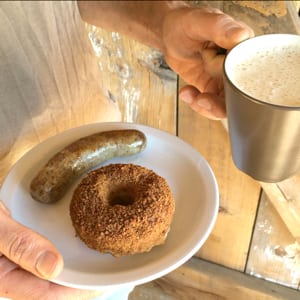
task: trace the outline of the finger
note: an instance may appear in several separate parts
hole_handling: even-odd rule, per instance
[[[183,26],[185,26],[185,32],[189,32],[190,38],[195,39],[200,41],[202,40],[213,41],[217,45],[221,47],[226,49],[230,49],[237,44],[242,41],[249,38],[254,36],[254,33],[252,29],[244,23],[241,22],[234,19],[230,16],[219,11],[213,11],[199,8],[199,9],[190,10],[190,11],[186,16],[186,22],[183,22]]]
[[[20,268],[15,264],[4,257],[0,257],[0,296],[16,300],[20,299],[41,300],[45,299],[68,300],[91,299],[104,293],[102,291],[93,291],[79,290],[58,285],[36,277],[35,276]]]
[[[198,96],[196,101],[190,105],[191,108],[198,113],[208,118],[215,120],[219,120],[225,118],[226,118],[226,113],[225,104],[219,96],[207,93],[203,93]],[[206,108],[208,107],[207,103],[209,103],[210,107],[211,108]]]
[[[10,272],[16,269],[18,266],[14,263],[7,259],[4,255],[0,253],[0,282],[1,283],[2,278],[3,278]],[[2,285],[0,284],[0,288]],[[0,294],[1,296],[1,292]]]
[[[9,216],[10,215],[10,211],[8,209],[3,203],[0,199],[0,211],[6,215]]]
[[[218,49],[219,48],[216,47],[212,48],[207,48],[202,50],[202,55],[204,67],[206,71],[210,76],[215,77],[221,76],[222,72],[223,65],[225,57],[225,55],[222,55],[218,54]]]
[[[214,94],[206,93],[201,93],[195,88],[191,86],[186,86],[179,91],[179,97],[190,106],[193,110],[202,115],[210,119],[217,120],[221,119],[226,117],[226,110],[225,105],[224,98]]]
[[[13,220],[2,208],[0,211],[0,252],[10,260],[26,270],[42,278],[49,279],[56,277],[61,272],[63,265],[62,257],[52,243],[36,233]]]

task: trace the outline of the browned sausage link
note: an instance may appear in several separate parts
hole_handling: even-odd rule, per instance
[[[52,157],[31,182],[30,191],[32,198],[43,203],[52,203],[57,201],[63,197],[69,187],[74,181],[78,177],[90,169],[105,161],[114,157],[128,156],[136,154],[142,151],[146,145],[146,136],[141,132],[134,129],[127,129],[123,130],[116,130],[101,132],[82,138],[70,144]]]

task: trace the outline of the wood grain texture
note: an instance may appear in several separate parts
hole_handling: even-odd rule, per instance
[[[247,268],[247,272],[261,276],[268,279],[298,289],[299,279],[298,275],[300,266],[296,264],[293,268],[285,263],[290,260],[281,258],[277,255],[270,255],[270,249],[273,249],[275,240],[280,245],[293,247],[299,237],[300,217],[299,201],[297,195],[300,195],[300,180],[297,173],[295,176],[280,183],[261,183],[265,194],[259,207],[257,220],[264,220],[264,223],[273,224],[276,229],[269,231],[264,231],[256,222]],[[258,1],[253,1],[251,8],[245,9],[245,3],[240,3],[244,1],[224,1],[224,11],[241,20],[249,24],[254,30],[257,35],[271,33],[299,33],[299,19],[295,21],[295,12],[294,8],[289,1],[269,1],[272,3],[258,3]],[[268,12],[264,13],[261,12],[262,5],[268,5]],[[283,4],[286,5],[286,9],[281,8]],[[267,207],[265,203],[271,201]],[[277,14],[281,11],[280,15]]]
[[[227,133],[219,122],[211,121],[201,118],[180,102],[177,108],[173,91],[175,83],[169,78],[170,74],[154,67],[161,64],[161,56],[152,49],[147,49],[137,43],[115,33],[98,32],[99,44],[98,53],[101,68],[105,73],[104,85],[108,95],[117,102],[122,112],[122,120],[139,122],[176,133],[176,112],[178,108],[178,135],[191,144],[206,158],[211,165],[216,175],[220,188],[220,210],[216,225],[209,239],[196,256],[242,271],[245,269],[250,274],[267,278],[284,284],[293,282],[290,286],[297,288],[297,281],[287,276],[280,276],[276,273],[286,274],[290,271],[281,264],[282,268],[278,268],[275,261],[266,255],[266,251],[270,246],[256,225],[251,249],[250,244],[260,192],[260,185],[236,169],[232,163]],[[214,292],[203,290],[195,282],[195,277],[189,277],[187,287],[182,281],[180,268],[170,275],[175,278],[170,284],[169,279],[163,278],[137,288],[135,291],[137,299],[197,299],[227,299],[228,296],[236,298],[242,285],[238,280],[230,283],[238,287],[232,291],[224,290],[223,285],[216,282],[209,282]],[[260,12],[262,3],[256,3],[257,7],[246,7],[235,1],[191,1],[196,5],[212,5],[251,25],[257,34],[269,32],[290,32],[290,28],[294,25],[282,4],[268,6],[268,12]],[[296,299],[299,295],[294,293],[286,297],[281,295],[261,295],[255,285],[244,294],[245,299],[249,299],[248,295],[255,295],[252,299]],[[273,217],[279,224],[277,234],[292,243],[292,239],[280,217],[273,208],[265,221],[269,222]],[[202,269],[195,267],[195,276],[204,276]],[[219,269],[213,269],[215,273],[210,274],[211,278],[218,275]],[[263,266],[267,272],[260,272],[263,268],[257,268],[257,264]],[[264,215],[261,208],[258,216],[263,219]],[[250,256],[246,269],[247,256],[250,249]],[[227,274],[222,273],[224,277],[219,280],[226,278]],[[262,281],[257,281],[258,286]]]
[[[200,116],[193,111],[184,103],[180,103],[179,108],[178,132],[180,137],[189,143],[202,154],[211,166],[214,172],[219,186],[220,196],[220,206],[217,221],[212,233],[202,248],[198,251],[197,256],[237,270],[243,271],[245,267],[258,203],[260,191],[260,185],[249,177],[238,170],[234,165],[231,156],[228,134],[221,123],[222,122],[209,120]]]
[[[96,121],[117,120],[146,124],[178,135],[197,149],[210,163],[216,175],[220,189],[220,209],[216,225],[211,235],[197,256],[215,263],[247,273],[286,285],[296,289],[299,283],[298,246],[295,239],[298,235],[299,197],[299,180],[297,176],[281,183],[264,186],[270,200],[264,195],[260,203],[256,226],[255,221],[261,185],[236,169],[232,162],[227,132],[220,122],[210,121],[197,115],[183,103],[177,103],[177,78],[167,67],[160,53],[116,33],[96,29],[93,38],[97,40],[96,58],[87,36],[86,29],[91,33],[94,29],[84,28],[73,2],[62,2],[44,1],[34,5],[27,1],[0,2],[0,106],[0,181],[12,164],[25,152],[42,140],[65,129]],[[138,288],[135,292],[144,293],[144,299],[249,299],[249,294],[254,299],[298,299],[300,293],[235,272],[193,258],[185,265],[165,277]],[[257,34],[272,32],[290,32],[297,22],[289,17],[288,12],[278,17],[278,11],[267,15],[252,7],[245,7],[234,1],[192,1],[199,5],[212,5],[251,25]],[[250,249],[251,236],[254,226],[254,233]]]
[[[68,1],[0,1],[0,106],[0,184],[10,167],[27,151],[41,141],[66,129],[97,121],[114,120],[119,120],[119,114],[117,108],[112,102],[105,98],[101,91],[101,79],[96,58],[86,32],[84,24],[81,20],[77,9],[76,2]]]
[[[223,1],[223,10],[227,13],[233,17],[246,23],[254,29],[255,35],[259,35],[269,33],[295,33],[296,31],[295,24],[291,16],[288,8],[286,4],[287,1],[251,1],[251,7],[245,7],[244,1]],[[263,6],[267,9],[263,14],[261,11]]]
[[[130,122],[140,123],[155,127],[176,134],[177,107],[177,75],[166,66],[163,57],[161,53],[125,36],[115,32],[110,32],[92,26],[88,26],[88,30],[96,52],[100,69],[103,75],[103,85],[105,92],[119,107],[123,121]]]
[[[261,183],[262,186],[266,194],[274,206],[285,225],[296,241],[300,242],[300,175],[298,174],[294,176],[281,182],[275,184],[271,184]]]
[[[286,4],[285,6],[285,1],[231,1],[235,4],[236,4],[241,7],[244,7],[252,9],[258,12],[264,16],[268,17],[272,15],[273,15],[277,17],[282,17],[286,15],[287,13]]]
[[[129,297],[129,300],[200,300],[231,300],[235,299],[244,300],[294,300],[299,299],[300,292],[244,274],[240,272],[232,270],[196,258],[195,257],[175,271],[153,282],[136,287]]]
[[[265,194],[264,194],[261,200],[259,211],[254,230],[254,233],[248,260],[246,272],[252,275],[269,280],[274,281],[280,284],[297,289],[299,284],[300,276],[300,247],[286,227],[272,203]]]
[[[300,181],[298,173],[297,175],[280,183],[272,184],[260,183],[268,197],[264,196],[262,203],[270,201],[270,213],[266,213],[265,207],[260,207],[258,213],[258,219],[265,219],[265,222],[279,224],[274,231],[269,232],[269,238],[266,238],[265,233],[256,225],[254,229],[254,234],[252,246],[249,252],[250,255],[248,264],[247,271],[252,273],[281,283],[290,284],[291,287],[297,288],[298,275],[294,276],[295,270],[292,271],[282,263],[278,263],[278,257],[267,254],[270,246],[269,242],[273,240],[277,240],[277,236],[289,239],[292,248],[298,239],[300,225],[299,221],[300,217],[300,213],[298,196],[300,193]],[[214,2],[208,1],[193,1],[194,5],[213,5],[237,19],[249,24],[254,30],[256,35],[268,33],[300,33],[300,20],[293,1],[218,1]],[[254,251],[258,248],[262,251]]]

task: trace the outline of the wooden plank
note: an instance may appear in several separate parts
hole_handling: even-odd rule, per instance
[[[300,292],[259,279],[242,273],[237,271],[232,270],[195,258],[194,258],[173,272],[155,281],[136,287],[129,297],[129,300],[153,300],[157,299],[166,300],[184,299],[189,300],[230,300],[234,299],[245,300],[253,299],[266,300],[295,300],[300,298]]]
[[[170,74],[164,70],[157,71],[155,66],[160,59],[159,54],[151,49],[147,49],[133,41],[127,40],[115,33],[104,33],[104,40],[102,31],[101,38],[102,48],[100,52],[100,65],[106,75],[104,83],[110,97],[117,101],[121,109],[123,120],[143,123],[175,133],[176,117],[176,109],[173,91],[175,82]],[[183,127],[179,123],[179,135],[185,139],[182,132],[197,130],[197,134],[191,134],[186,140],[193,144],[201,153],[205,153],[215,172],[224,186],[221,190],[221,207],[215,230],[207,242],[197,255],[224,265],[242,270],[245,266],[250,238],[250,228],[253,224],[255,213],[256,201],[243,201],[244,195],[249,196],[255,190],[253,197],[258,199],[259,187],[251,180],[249,187],[235,193],[230,183],[233,178],[232,185],[244,186],[244,180],[249,181],[249,178],[238,171],[228,171],[235,166],[228,167],[228,141],[222,127],[215,122],[202,119],[197,116],[190,117],[191,110],[184,115],[186,119]],[[239,5],[235,10],[227,2],[226,9],[233,15],[237,12],[238,18],[247,21],[252,20],[256,14],[260,15],[262,13],[249,8],[241,10]],[[253,24],[257,33],[262,33],[261,29],[265,26],[264,22]],[[215,1],[212,5],[223,8],[223,1]],[[220,155],[223,159],[216,162],[210,156]],[[290,24],[285,18],[281,17],[283,23]],[[242,178],[240,183],[236,178],[236,174]],[[232,206],[230,202],[233,196],[235,200]],[[181,108],[180,114],[187,108]],[[271,15],[274,23],[276,17]],[[283,26],[282,32],[288,28]],[[212,153],[211,149],[215,149],[215,153]],[[164,99],[158,102],[157,99]]]
[[[220,193],[220,206],[217,221],[214,229],[208,240],[195,256],[197,256],[237,270],[243,271],[246,265],[247,255],[250,244],[252,233],[260,191],[259,184],[238,170],[234,165],[231,156],[228,134],[220,122],[206,119],[197,114],[189,108],[183,103],[179,103],[178,131],[179,136],[188,142],[198,150],[207,160],[210,164],[216,176],[218,182]],[[194,6],[213,6],[223,10],[224,1],[193,1]],[[183,86],[184,82],[180,80],[179,87]]]
[[[100,120],[118,120],[118,113],[114,106],[101,94],[100,81],[100,76],[96,59],[77,9],[76,3],[69,1],[41,1],[31,4],[25,1],[2,1],[0,7],[0,53],[1,58],[0,79],[1,98],[0,103],[0,185],[12,165],[26,152],[43,140],[64,130]]]
[[[262,197],[254,232],[253,241],[251,245],[250,253],[246,271],[247,273],[273,281],[283,285],[297,289],[299,284],[300,276],[300,244],[298,244],[283,223],[276,210],[265,194]]]
[[[246,23],[252,27],[256,35],[259,35],[269,33],[288,33],[295,32],[295,25],[290,15],[286,5],[286,1],[223,1],[224,5],[224,11],[232,16],[237,19],[242,21]]]
[[[126,122],[132,122],[144,124],[158,128],[176,134],[176,117],[177,111],[176,107],[177,99],[177,77],[171,70],[166,67],[162,54],[156,50],[147,47],[138,42],[116,32],[110,32],[87,24],[87,28],[96,52],[103,79],[102,85],[108,97],[118,104],[122,116],[122,120]]]
[[[202,117],[193,111],[184,103],[180,103],[179,108],[178,132],[180,137],[189,143],[204,156],[211,166],[216,176],[218,182],[220,193],[220,209],[215,227],[211,235],[207,241],[197,254],[200,257],[223,265],[232,268],[243,271],[245,267],[249,247],[259,198],[260,188],[259,184],[238,170],[234,165],[232,161],[230,148],[228,134],[221,123],[217,121],[212,121]]]
[[[284,248],[293,245],[297,248],[295,241],[299,236],[300,220],[299,198],[296,196],[300,194],[300,185],[299,174],[280,183],[260,183],[268,196],[264,195],[260,205],[251,248],[246,272],[260,276],[270,280],[296,288],[298,287],[299,277],[297,267],[292,267],[286,264],[289,259],[274,254],[274,247],[280,246]],[[251,1],[251,4],[247,1],[224,1],[224,11],[229,13],[233,16],[249,24],[254,30],[257,35],[268,33],[299,33],[299,20],[295,19],[295,11],[289,1]],[[272,230],[266,234],[266,231],[261,228],[263,224],[268,224]]]
[[[292,235],[296,241],[300,242],[300,173],[290,178],[281,182],[275,184],[271,184],[261,183],[262,186],[265,192],[277,211],[279,215],[289,231]]]

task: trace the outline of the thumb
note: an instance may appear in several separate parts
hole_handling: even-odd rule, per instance
[[[244,40],[254,36],[254,32],[249,26],[242,22],[238,21],[234,19],[230,16],[217,9],[207,8],[200,8],[197,10],[191,10],[187,16],[188,18],[187,25],[190,32],[190,36],[198,40],[206,41],[210,41],[221,47],[226,49],[230,49],[240,42]]]
[[[43,279],[50,279],[56,277],[61,272],[63,265],[63,259],[52,243],[38,234],[20,224],[12,219],[9,214],[8,211],[0,201],[0,252],[10,260],[18,265],[22,268]]]

